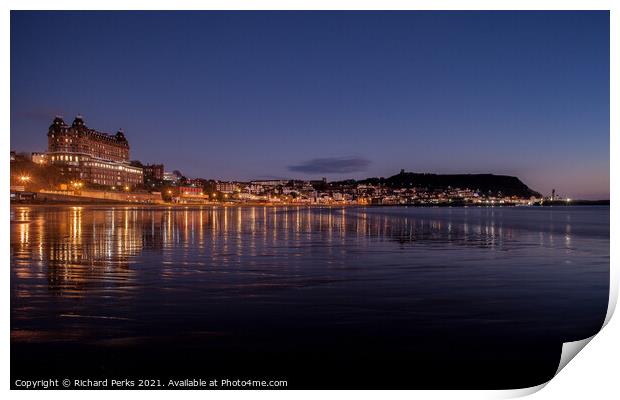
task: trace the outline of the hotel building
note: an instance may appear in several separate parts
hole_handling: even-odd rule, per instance
[[[49,128],[48,135],[48,162],[60,167],[63,175],[70,179],[77,179],[88,183],[105,186],[133,186],[143,183],[143,173],[142,168],[129,165],[129,145],[122,130],[113,135],[97,131],[86,126],[81,116],[78,115],[70,126],[65,123],[62,118],[57,116]]]

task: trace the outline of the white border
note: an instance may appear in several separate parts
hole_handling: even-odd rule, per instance
[[[10,10],[66,9],[85,10],[179,9],[186,10],[204,9],[223,10],[273,10],[279,9],[298,10],[403,10],[407,9],[430,10],[610,10],[611,28],[611,81],[610,102],[611,118],[610,131],[617,134],[619,126],[617,111],[620,110],[618,99],[620,88],[618,78],[619,71],[620,7],[618,1],[534,0],[483,0],[470,1],[460,0],[414,1],[392,0],[375,1],[363,0],[266,1],[236,0],[225,1],[157,0],[135,0],[130,2],[117,0],[80,2],[75,0],[39,1],[7,1],[2,26],[2,54],[5,54],[1,78],[4,94],[0,110],[5,128],[0,138],[6,156],[10,147],[10,65],[7,57],[10,53]],[[217,392],[189,391],[177,392],[172,395],[203,398],[207,396],[222,399],[245,397],[262,398],[288,398],[292,395],[301,399],[313,399],[317,396],[337,397],[374,398],[378,396],[407,399],[420,396],[424,398],[498,398],[519,396],[535,392],[543,387],[548,387],[534,395],[538,398],[583,398],[587,396],[599,399],[614,398],[620,393],[616,368],[620,354],[616,338],[620,337],[620,326],[616,319],[610,321],[618,296],[618,267],[611,262],[611,276],[610,305],[604,330],[593,338],[592,343],[579,355],[578,360],[568,364],[564,370],[547,384],[539,387],[513,391],[346,391],[297,391],[293,392],[277,391]],[[10,292],[9,272],[7,267],[2,275],[3,287],[7,289],[2,298],[2,329],[5,339],[0,347],[2,384],[3,391],[8,391],[9,386]],[[33,391],[11,391],[9,395],[16,398],[26,398],[44,395],[54,398],[90,397],[103,399],[109,396],[138,396],[139,392],[74,391],[41,393]],[[618,214],[612,206],[611,211],[611,260],[615,260],[616,253],[613,244],[617,243],[615,227],[620,221]],[[10,255],[9,224],[6,220],[1,229],[0,253]],[[611,172],[611,199],[617,199],[617,186],[614,178],[617,174],[619,164],[610,156]],[[9,164],[5,161],[0,179],[0,187],[9,188]],[[618,142],[614,134],[610,134],[610,150],[612,155],[618,155]],[[163,399],[169,397],[171,393],[164,391],[152,391],[145,395]],[[5,218],[9,216],[9,200],[6,194],[0,200],[3,206]]]

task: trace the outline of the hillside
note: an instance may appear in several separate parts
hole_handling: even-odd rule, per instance
[[[519,178],[512,176],[488,174],[437,174],[404,172],[404,171],[388,178],[370,178],[359,182],[364,183],[382,184],[388,187],[395,188],[409,188],[413,187],[431,189],[440,189],[449,187],[456,188],[477,190],[485,194],[511,196],[528,197],[532,196],[541,197],[540,193],[533,190],[523,183]]]
[[[15,161],[11,161],[10,166],[10,181],[11,185],[24,186],[26,191],[37,191],[41,189],[54,188],[60,183],[67,182],[63,177],[59,168],[52,165],[39,165],[25,158],[25,156],[18,156]],[[27,184],[19,178],[24,176],[28,177]]]

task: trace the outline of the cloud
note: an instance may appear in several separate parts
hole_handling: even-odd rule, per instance
[[[297,165],[292,165],[287,168],[291,171],[312,174],[326,174],[351,173],[366,170],[371,163],[371,161],[364,158],[358,157],[340,158],[335,157],[331,158],[320,158],[309,160]]]

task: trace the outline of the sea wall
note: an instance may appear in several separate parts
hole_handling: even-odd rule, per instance
[[[123,192],[86,190],[74,191],[61,191],[41,190],[36,197],[40,200],[57,201],[82,202],[123,202],[152,203],[162,203],[161,194],[157,193]]]

